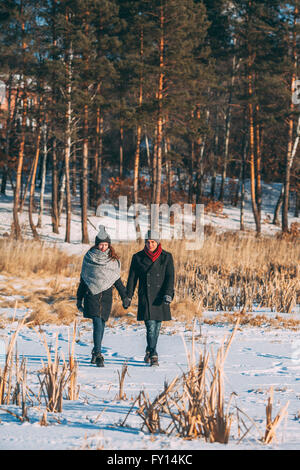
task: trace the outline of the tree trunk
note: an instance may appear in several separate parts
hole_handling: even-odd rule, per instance
[[[275,208],[273,218],[273,222],[271,222],[275,225],[280,225],[279,215],[282,207],[284,190],[284,185],[282,185],[281,188],[280,194],[277,201]]]
[[[194,185],[194,171],[195,151],[195,143],[193,139],[192,140],[190,144],[190,156],[188,164],[189,177],[188,182],[188,203],[191,204],[193,203]]]
[[[14,195],[13,216],[13,228],[12,233],[16,239],[21,239],[21,230],[19,222],[18,213],[20,201],[20,194],[22,174],[24,156],[25,140],[26,129],[27,109],[27,97],[26,92],[24,89],[23,96],[22,123],[21,136],[19,151],[18,156],[18,161],[16,175],[16,179]]]
[[[21,136],[19,150],[18,155],[18,159],[16,175],[16,181],[14,195],[13,216],[12,235],[17,239],[21,239],[21,231],[18,214],[20,198],[20,193],[22,182],[22,174],[24,155],[26,132],[27,109],[28,103],[26,87],[26,78],[23,74],[23,83],[22,96],[23,100],[22,115]],[[24,56],[26,47],[25,38],[25,22],[22,18],[23,14],[23,1],[21,1],[20,6],[20,17],[22,22],[21,26],[22,38],[22,57],[24,63]]]
[[[82,233],[82,243],[87,244],[89,243],[89,239],[87,226],[88,196],[88,106],[89,105],[85,104],[84,109],[84,126],[83,131],[84,135],[83,142],[82,168],[82,190],[81,211]]]
[[[241,189],[240,210],[240,230],[243,232],[245,228],[244,223],[244,216],[245,196],[245,185],[246,171],[247,151],[247,142],[248,144],[247,138],[245,133],[244,138],[244,143],[242,153],[242,164],[241,185]]]
[[[136,149],[135,153],[134,164],[133,187],[133,196],[134,204],[138,205],[138,194],[139,174],[140,152],[141,139],[141,135],[142,131],[141,124],[138,124],[137,131]],[[139,79],[139,95],[138,104],[140,110],[143,102],[143,73],[142,68]],[[141,240],[141,233],[140,226],[137,220],[138,215],[138,211],[136,211],[134,216],[136,233],[137,240]],[[143,38],[143,28],[141,28],[140,35],[140,57],[141,65],[143,62],[143,55],[144,51]]]
[[[172,205],[172,186],[173,180],[172,163],[168,155],[169,155],[170,143],[169,138],[167,138],[165,144],[166,165],[167,188],[167,202],[170,208]]]
[[[54,136],[52,146],[52,227],[53,233],[59,234],[59,226],[58,203],[58,166],[57,162],[56,143],[56,139]]]
[[[29,187],[33,172],[34,163],[34,159],[33,158],[32,162],[25,186],[24,190],[25,191],[21,192],[21,200],[19,204],[19,207],[18,212],[21,214],[23,211],[24,206],[27,195],[27,192]]]
[[[6,123],[5,142],[5,161],[8,162],[9,160],[10,142],[11,120],[11,99],[12,81],[13,77],[11,73],[8,80],[8,106]],[[1,189],[1,194],[5,195],[6,191],[6,189],[8,170],[7,166],[5,163],[2,174]]]
[[[236,59],[235,54],[232,61],[232,68],[231,83],[230,87],[228,103],[226,112],[225,123],[225,136],[224,155],[221,185],[219,197],[219,201],[223,201],[224,197],[225,184],[227,173],[227,169],[229,154],[229,146],[231,126],[231,110],[233,91],[235,79],[236,67]]]
[[[258,117],[259,107],[257,104],[256,109],[256,148],[257,148],[256,155],[256,164],[255,168],[256,172],[256,191],[255,193],[256,197],[256,201],[258,216],[259,220],[261,220],[262,194],[261,179],[261,155],[262,141],[261,143],[262,132],[260,126],[258,122]]]
[[[164,25],[165,21],[163,4],[160,8],[160,29],[159,52],[159,70],[158,97],[158,106],[157,129],[157,152],[156,181],[155,196],[155,200],[156,208],[160,204],[161,194],[162,163],[162,139],[163,125],[162,104],[163,96],[164,74],[164,50],[165,46],[164,29]],[[156,210],[155,213],[153,224],[154,223],[153,227],[158,228],[159,221],[158,220],[158,213]]]
[[[283,194],[282,221],[282,233],[288,232],[289,228],[288,221],[289,197],[290,191],[290,173],[293,160],[293,139],[294,121],[293,117],[294,105],[293,101],[291,98],[290,111],[289,125],[288,138],[288,146],[285,161],[284,189]],[[298,6],[295,6],[294,12],[293,33],[292,52],[293,60],[293,64],[294,68],[291,81],[291,90],[292,96],[295,90],[295,86],[297,75],[297,37],[296,28],[298,13]]]
[[[299,189],[296,190],[296,195],[295,210],[294,217],[298,218],[299,217],[300,205],[300,196]]]
[[[73,54],[72,49],[72,45],[70,45],[67,62],[66,63],[66,69],[68,82],[67,89],[67,100],[66,123],[66,130],[65,153],[65,179],[66,201],[66,221],[65,238],[65,242],[70,243],[71,221],[71,203],[70,180],[70,159],[72,142],[71,141],[71,133],[72,111],[72,60]]]
[[[124,145],[124,134],[123,125],[121,125],[120,130],[120,137],[119,156],[119,174],[120,178],[123,178],[123,171]]]
[[[33,208],[34,198],[35,188],[36,176],[38,164],[40,149],[41,129],[39,123],[37,128],[36,145],[36,150],[34,160],[33,169],[30,188],[29,201],[29,221],[33,236],[35,240],[38,240],[39,238],[36,228],[36,227],[33,221]]]
[[[99,204],[100,206],[101,200],[101,194],[102,172],[102,159],[103,137],[103,117],[102,117],[100,112],[100,108],[98,108],[97,113],[97,156],[98,160],[97,165],[97,169],[96,190],[96,198],[97,204],[96,211]]]
[[[47,128],[46,124],[44,124],[43,131],[43,150],[42,169],[41,178],[40,197],[39,212],[38,219],[37,228],[41,228],[42,226],[42,218],[44,206],[44,201],[45,185],[46,179],[47,157],[47,152],[48,154],[47,145]]]
[[[249,68],[248,73],[248,101],[249,123],[249,141],[250,163],[251,194],[252,208],[255,222],[256,226],[257,235],[260,235],[261,231],[261,221],[260,219],[256,201],[256,184],[255,155],[255,149],[254,126],[253,103],[252,104],[253,94],[253,74],[251,70],[253,59],[249,50],[249,55],[248,64]]]
[[[214,146],[212,160],[212,166],[211,185],[210,196],[213,200],[215,198],[216,182],[216,164],[219,146],[219,135],[218,114],[218,108],[217,106],[216,117],[216,126],[214,142]]]
[[[154,145],[153,152],[153,156],[151,170],[151,202],[155,204],[155,198],[157,182],[157,127],[155,127]]]

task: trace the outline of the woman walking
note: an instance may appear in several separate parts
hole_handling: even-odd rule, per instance
[[[145,245],[144,249],[133,255],[131,262],[127,284],[127,294],[130,302],[133,296],[137,282],[139,280],[138,295],[138,306],[137,321],[144,321],[146,328],[146,334],[147,346],[144,361],[152,366],[158,364],[158,354],[156,349],[162,321],[167,321],[171,320],[170,304],[174,296],[174,267],[172,254],[162,249],[159,238],[159,234],[154,231],[148,231],[145,240]]]
[[[104,367],[104,359],[101,353],[101,346],[105,327],[105,323],[108,319],[111,311],[112,303],[112,288],[115,286],[122,300],[124,308],[128,308],[130,303],[127,297],[126,290],[120,278],[120,261],[114,249],[111,245],[111,240],[103,225],[99,225],[99,232],[96,237],[94,246],[85,254],[82,265],[80,280],[77,292],[77,308],[82,311],[84,317],[92,319],[93,323],[93,338],[94,346],[92,352],[92,356],[91,363],[100,367]],[[85,303],[82,308],[82,301]]]

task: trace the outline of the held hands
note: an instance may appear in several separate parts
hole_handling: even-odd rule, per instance
[[[172,301],[172,297],[168,295],[165,295],[163,299],[164,303],[166,304],[170,304]]]
[[[124,297],[122,304],[124,309],[127,309],[130,305],[131,303],[131,299],[127,297],[125,299]]]

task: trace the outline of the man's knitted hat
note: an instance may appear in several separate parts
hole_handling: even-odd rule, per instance
[[[159,245],[160,241],[160,236],[158,231],[154,230],[148,230],[145,237],[145,243],[148,240],[153,240],[157,242]]]
[[[102,242],[111,243],[111,241],[110,237],[106,231],[104,226],[103,225],[99,225],[99,231],[97,235],[96,234],[95,243],[97,245]]]

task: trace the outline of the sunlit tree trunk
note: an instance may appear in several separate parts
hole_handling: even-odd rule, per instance
[[[288,221],[289,197],[290,191],[290,176],[291,168],[293,161],[293,139],[294,121],[293,117],[294,105],[293,101],[291,98],[290,111],[289,125],[288,138],[288,145],[285,163],[284,187],[283,192],[282,220],[282,232],[288,232],[289,228]],[[293,63],[294,68],[291,82],[291,92],[293,96],[295,88],[295,84],[297,76],[297,35],[296,31],[297,19],[299,11],[298,5],[294,7],[293,41],[292,45]]]

